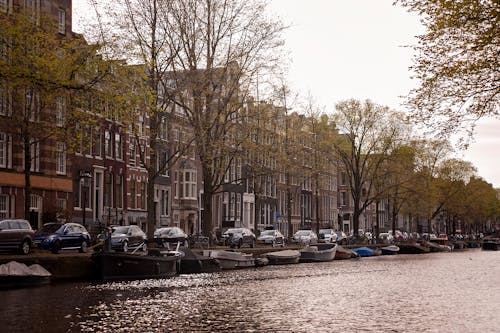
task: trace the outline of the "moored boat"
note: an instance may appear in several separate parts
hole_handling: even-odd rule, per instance
[[[203,273],[209,273],[214,272],[222,270],[221,269],[219,262],[213,258],[196,253],[187,247],[180,247],[179,250],[185,254],[181,259],[180,263],[179,272],[180,274]]]
[[[358,254],[350,249],[345,248],[339,245],[337,245],[336,251],[334,259],[336,260],[340,260],[347,259],[355,258],[359,257]]]
[[[44,285],[50,283],[51,273],[41,266],[37,264],[34,264],[29,266],[15,261],[10,261],[10,262],[0,265],[0,288],[4,289],[7,288],[33,287],[34,286]]]
[[[151,279],[160,278],[168,278],[177,274],[180,263],[183,253],[179,251],[162,251],[155,249],[150,249],[147,254],[124,253],[118,252],[110,252],[106,251],[95,253],[91,257],[95,264],[97,269],[97,275],[99,279],[104,281],[125,280]]]
[[[495,238],[485,237],[483,240],[482,245],[482,249],[485,250],[495,250],[495,251],[500,249],[500,238]]]
[[[307,246],[300,250],[300,262],[321,262],[334,260],[337,247],[337,244],[333,243],[319,243],[315,244],[311,244]]]
[[[295,250],[281,250],[283,251],[279,251],[271,252],[267,253],[266,256],[269,260],[269,264],[275,265],[290,264],[295,264],[299,262],[300,258],[301,255],[299,251]]]
[[[394,245],[390,245],[388,246],[382,247],[380,250],[382,255],[394,255],[398,253],[400,249],[398,246]]]
[[[219,264],[221,268],[225,270],[230,269],[242,268],[247,267],[255,267],[255,260],[252,254],[248,254],[240,252],[221,250],[204,250],[202,255],[215,259]]]
[[[422,244],[416,243],[399,243],[398,245],[400,249],[398,254],[421,254],[430,252],[430,248],[429,247]]]
[[[354,248],[351,250],[355,252],[361,257],[365,257],[376,256],[377,254],[377,252],[373,249],[366,247],[357,247],[359,248]]]

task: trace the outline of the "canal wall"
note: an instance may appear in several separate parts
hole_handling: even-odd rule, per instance
[[[0,265],[12,261],[16,261],[27,265],[38,264],[45,268],[52,274],[52,280],[58,280],[62,281],[67,280],[89,280],[94,278],[95,274],[94,266],[89,254],[69,253],[65,254],[37,253],[26,255],[0,255]]]

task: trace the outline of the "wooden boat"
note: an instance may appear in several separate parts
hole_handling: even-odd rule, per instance
[[[275,265],[290,264],[295,264],[299,262],[300,258],[301,255],[299,251],[295,250],[281,250],[283,251],[279,251],[271,252],[267,253],[266,256],[269,260],[269,264]]]
[[[400,249],[398,254],[421,254],[430,252],[430,248],[429,247],[424,245],[425,244],[413,243],[399,243],[398,245]]]
[[[255,258],[255,265],[256,267],[260,267],[265,266],[269,264],[269,259],[265,256],[259,256]]]
[[[11,288],[31,287],[49,284],[51,277],[51,273],[41,266],[37,264],[34,264],[30,266],[14,261],[10,261],[10,262],[0,265],[0,288],[4,289]]]
[[[240,252],[233,251],[219,250],[204,250],[202,255],[215,259],[219,263],[220,267],[224,270],[249,267],[255,267],[255,260],[252,254],[248,254]]]
[[[377,252],[373,249],[366,247],[357,247],[359,248],[354,248],[351,250],[355,252],[361,257],[365,257],[376,256],[377,254]]]
[[[394,245],[390,245],[388,246],[382,247],[380,250],[382,255],[394,255],[398,253],[400,249],[398,246]]]
[[[311,244],[307,246],[300,250],[300,262],[322,262],[334,260],[337,248],[337,244],[333,243],[319,243],[315,244]]]
[[[349,249],[343,247],[339,245],[337,245],[336,251],[334,259],[337,260],[349,259],[358,257],[358,254],[355,252]]]
[[[219,262],[213,258],[196,253],[187,247],[180,247],[179,250],[185,254],[181,259],[180,263],[179,272],[180,274],[203,273],[209,273],[214,272],[222,270],[221,269]]]
[[[482,249],[485,250],[493,250],[495,251],[500,249],[500,238],[495,238],[485,237],[483,240],[482,245]]]
[[[158,249],[149,249],[147,254],[141,254],[117,252],[105,252],[94,253],[91,257],[96,266],[98,278],[103,281],[124,280],[153,279],[156,278],[168,278],[177,275],[183,253],[179,251],[161,251]]]

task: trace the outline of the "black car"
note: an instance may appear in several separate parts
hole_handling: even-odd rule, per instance
[[[181,228],[177,227],[163,227],[158,229],[154,233],[154,240],[160,245],[165,247],[169,244],[176,243],[180,242],[182,246],[188,246],[188,236]]]
[[[147,236],[138,226],[134,225],[130,225],[128,226],[116,226],[112,227],[111,232],[111,248],[115,250],[119,250],[125,252],[129,251],[129,249],[135,249],[139,248],[143,251],[147,251]]]
[[[77,223],[68,223],[64,224],[58,223],[46,223],[35,234],[34,243],[33,241],[34,246],[41,249],[48,250],[54,253],[58,253],[62,250],[78,250],[83,253],[87,252],[87,248],[91,242],[91,238],[85,227]]]
[[[229,245],[231,247],[241,247],[246,244],[253,248],[256,244],[256,237],[254,233],[250,229],[246,228],[231,228],[227,230],[222,234],[223,241],[225,245]]]
[[[0,249],[5,250],[10,250],[19,251],[23,254],[27,254],[30,252],[34,236],[34,232],[31,227],[31,226],[27,220],[17,219],[10,219],[6,220],[0,221]]]

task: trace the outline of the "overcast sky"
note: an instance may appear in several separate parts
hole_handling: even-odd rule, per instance
[[[411,74],[407,68],[411,65],[412,49],[402,46],[416,44],[415,36],[424,32],[417,16],[406,12],[402,7],[392,5],[393,0],[270,0],[270,10],[291,26],[285,34],[286,46],[291,60],[289,78],[291,85],[305,95],[308,91],[329,111],[333,110],[335,103],[348,98],[364,99],[368,98],[376,103],[403,111],[403,98],[416,83],[410,79]],[[482,121],[474,140],[468,151],[458,157],[473,163],[478,169],[478,174],[496,187],[500,187],[500,121],[489,120]],[[86,5],[87,0],[73,0],[73,12],[75,23],[81,19],[82,8]],[[74,28],[77,32],[82,29],[76,24]]]

